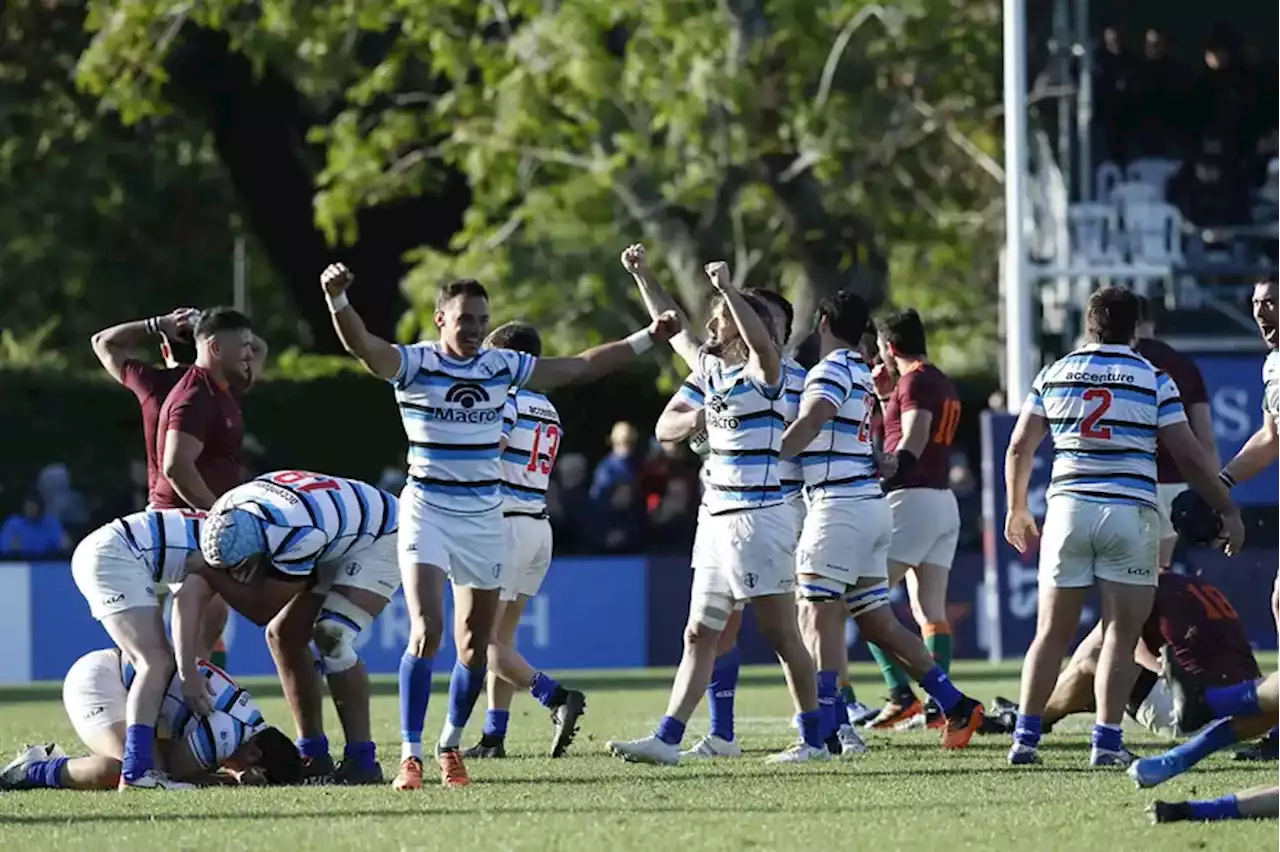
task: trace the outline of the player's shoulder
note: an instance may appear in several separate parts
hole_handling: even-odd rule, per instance
[[[1264,378],[1275,379],[1280,377],[1280,350],[1271,350],[1267,355],[1264,361],[1263,370],[1263,374]]]
[[[558,409],[546,395],[537,391],[522,388],[514,393],[518,413],[528,414],[546,419],[559,419]]]

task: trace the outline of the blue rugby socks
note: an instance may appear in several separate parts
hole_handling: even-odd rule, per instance
[[[940,666],[936,665],[922,676],[919,682],[921,686],[945,714],[950,712],[963,697]]]
[[[1215,718],[1220,719],[1232,716],[1249,716],[1261,714],[1261,710],[1258,703],[1257,689],[1262,680],[1254,680],[1226,687],[1205,690],[1205,702]]]
[[[71,758],[65,757],[51,759],[29,763],[26,767],[26,784],[31,788],[40,788],[57,789],[62,788],[61,771]]]
[[[1188,801],[1184,803],[1187,810],[1193,819],[1205,821],[1217,821],[1243,818],[1236,794],[1231,794],[1216,799]]]
[[[740,667],[740,657],[736,646],[716,659],[707,691],[710,716],[710,734],[728,741],[733,741],[735,737],[734,707]]]
[[[682,741],[685,733],[686,723],[670,716],[663,716],[654,732],[654,736],[668,745],[679,745]]]
[[[489,709],[486,714],[482,735],[486,738],[502,739],[506,735],[510,713],[506,710]]]
[[[318,737],[304,737],[294,741],[299,752],[303,757],[312,759],[324,757],[328,757],[330,749],[327,737],[322,735]]]
[[[407,652],[401,658],[399,669],[399,704],[402,735],[402,760],[412,757],[422,760],[422,734],[425,722],[430,694],[433,658],[419,658]]]
[[[821,720],[821,735],[823,742],[836,733],[838,723],[836,713],[837,671],[818,671],[817,676],[817,688],[818,710]]]
[[[450,678],[447,721],[438,744],[445,749],[455,749],[459,747],[464,730],[485,683],[486,668],[483,663],[475,667],[469,667],[457,661]]]
[[[153,747],[155,735],[154,727],[149,725],[134,724],[127,727],[123,761],[122,776],[126,782],[131,782],[140,778],[153,768]]]

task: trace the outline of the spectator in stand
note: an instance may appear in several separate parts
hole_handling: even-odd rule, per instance
[[[683,553],[691,546],[695,532],[697,511],[694,498],[696,482],[682,475],[675,475],[667,481],[665,492],[657,506],[650,512],[648,520],[650,534],[646,538],[649,551]]]
[[[638,552],[642,549],[641,536],[644,529],[644,513],[634,483],[628,482],[617,482],[607,494],[604,502],[595,513],[589,531],[595,552],[613,554]]]
[[[1214,30],[1204,51],[1203,63],[1196,81],[1193,102],[1198,130],[1221,141],[1227,163],[1234,164],[1253,148],[1256,140],[1246,119],[1255,107],[1254,100],[1257,93],[1250,80],[1244,78],[1235,60],[1237,38],[1227,27],[1219,25]]]
[[[61,463],[55,463],[45,466],[37,476],[36,489],[47,512],[59,521],[63,528],[73,532],[84,530],[89,520],[89,509],[85,498],[72,487],[69,471],[66,465]]]
[[[688,466],[686,460],[687,450],[686,445],[673,442],[663,443],[652,437],[648,447],[648,452],[641,466],[638,480],[646,511],[651,513],[657,510],[666,495],[668,483],[674,478],[686,474]]]
[[[585,543],[585,531],[590,525],[587,475],[589,467],[586,457],[580,453],[567,453],[559,456],[553,472],[553,480],[558,490],[558,499],[554,507],[548,502],[548,512],[551,517],[556,552],[581,552]]]
[[[589,493],[591,501],[598,501],[613,493],[614,487],[620,483],[634,484],[636,480],[636,449],[639,438],[638,432],[630,422],[620,421],[614,424],[610,434],[610,453],[599,462],[595,469]]]
[[[47,512],[44,502],[38,493],[32,492],[24,502],[21,513],[9,516],[0,527],[0,554],[8,556],[20,555],[26,557],[50,556],[70,549],[71,541],[63,527],[55,516]]]
[[[1135,82],[1135,60],[1123,42],[1123,38],[1117,27],[1109,26],[1103,30],[1101,46],[1095,51],[1095,67],[1094,88],[1097,120],[1096,126],[1100,129],[1105,157],[1118,161],[1128,160],[1129,156],[1126,146],[1136,126],[1137,111],[1133,107],[1132,93]]]
[[[1181,167],[1169,184],[1168,199],[1182,211],[1185,218],[1201,228],[1249,223],[1251,217],[1251,205],[1248,186],[1238,165],[1238,159],[1230,155],[1222,139],[1211,137],[1206,139],[1199,154]]]
[[[1136,66],[1134,78],[1134,101],[1142,105],[1135,133],[1136,149],[1130,152],[1131,156],[1179,157],[1185,149],[1187,135],[1194,130],[1187,122],[1195,120],[1194,111],[1186,108],[1188,87],[1184,71],[1169,54],[1168,40],[1160,30],[1152,28],[1145,32],[1143,60]]]

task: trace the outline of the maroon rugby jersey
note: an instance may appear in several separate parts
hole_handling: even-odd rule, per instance
[[[1143,629],[1142,639],[1152,653],[1158,655],[1161,648],[1167,644],[1180,665],[1199,685],[1207,687],[1230,685],[1258,678],[1261,674],[1246,634],[1233,607],[1217,588],[1196,578],[1165,571],[1160,573],[1152,611]]]
[[[157,426],[163,404],[168,394],[187,371],[187,365],[171,368],[154,366],[129,358],[121,366],[121,383],[134,394],[138,401],[142,416],[147,465],[147,482],[149,494],[153,491],[160,467],[156,452]]]
[[[1196,403],[1208,403],[1207,387],[1199,370],[1192,359],[1178,352],[1164,342],[1149,338],[1140,338],[1133,348],[1154,366],[1169,375],[1178,387],[1179,395],[1184,409]],[[1157,479],[1159,483],[1184,483],[1185,479],[1172,458],[1158,442],[1157,447]]]
[[[177,431],[190,435],[203,443],[203,449],[196,461],[196,468],[216,498],[243,481],[241,455],[244,431],[241,409],[234,395],[205,368],[193,365],[165,398],[158,420],[156,443],[156,459],[162,461],[168,431]],[[150,503],[157,508],[188,508],[166,477],[159,471],[150,494]]]
[[[884,449],[886,453],[896,451],[902,438],[902,415],[911,410],[928,411],[932,416],[929,437],[915,467],[911,472],[894,483],[894,490],[905,488],[945,489],[949,487],[950,449],[960,418],[960,401],[954,386],[944,373],[930,363],[922,363],[900,377],[884,406]]]

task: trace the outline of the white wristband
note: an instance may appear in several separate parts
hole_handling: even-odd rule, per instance
[[[643,354],[653,347],[653,339],[648,329],[644,329],[636,332],[624,339],[637,355]]]
[[[331,313],[335,314],[349,306],[349,301],[345,292],[341,292],[336,296],[332,296],[326,293],[325,298]]]

